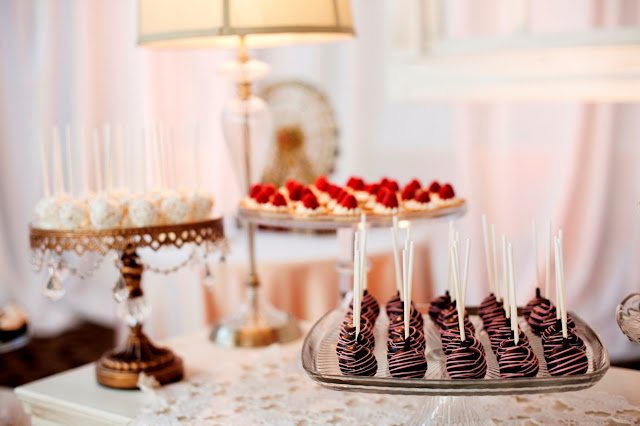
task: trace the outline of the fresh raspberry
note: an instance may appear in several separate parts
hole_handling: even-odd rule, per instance
[[[336,185],[334,185],[330,184],[327,190],[327,191],[331,197],[331,198],[336,199],[342,189],[342,188]]]
[[[438,193],[440,189],[440,184],[436,181],[434,181],[430,184],[429,188],[429,192],[434,193]]]
[[[269,202],[270,194],[263,188],[256,197],[256,201],[260,204],[264,204],[268,202]]]
[[[312,194],[313,196],[313,193],[308,187],[302,186],[301,187],[301,199],[305,197],[308,194]]]
[[[258,183],[256,183],[250,188],[249,195],[250,197],[255,199],[262,189],[262,185]]]
[[[415,178],[411,180],[408,185],[412,187],[416,191],[422,187],[421,183],[417,178],[416,180]]]
[[[384,198],[382,203],[385,207],[390,208],[396,208],[399,206],[397,197],[396,196],[395,192],[394,192],[388,191],[390,192],[387,192]]]
[[[343,203],[342,202],[345,198],[346,197],[350,195],[346,190],[341,190],[336,199],[337,203],[339,204]]]
[[[371,183],[373,184],[366,185],[365,189],[369,194],[374,195],[380,190],[380,184],[375,183]]]
[[[389,181],[390,180],[386,177],[383,177],[380,182],[381,183],[379,183],[381,187],[386,187],[386,186]]]
[[[379,191],[377,192],[376,197],[376,202],[379,203],[383,203],[383,199],[384,199],[387,193],[391,192],[388,188],[384,187],[381,187]]]
[[[428,191],[420,191],[417,195],[415,199],[417,201],[421,203],[428,203],[430,200],[430,196]]]
[[[388,180],[387,184],[384,186],[390,190],[395,192],[399,191],[399,186],[396,180]]]
[[[290,200],[294,201],[298,201],[301,200],[302,196],[302,191],[304,187],[305,186],[299,185],[301,186],[292,187],[294,188],[290,190],[289,196]]]
[[[310,209],[315,209],[319,207],[319,204],[314,194],[310,192],[303,197],[302,200],[304,207]]]
[[[301,185],[299,182],[292,178],[292,179],[287,180],[286,184],[285,185],[286,189],[290,192],[296,187]]]
[[[453,189],[451,185],[447,183],[441,187],[438,193],[440,198],[443,199],[450,199],[455,197],[455,194]]]
[[[315,185],[318,189],[322,191],[326,191],[329,185],[328,181],[324,175],[320,175],[315,181]]]
[[[263,186],[262,191],[265,191],[270,196],[277,191],[274,185],[270,183],[268,183]]]
[[[283,194],[279,192],[277,192],[272,198],[270,203],[277,207],[284,206],[288,205],[287,204],[285,198]]]
[[[358,177],[351,177],[348,181],[346,186],[351,188],[357,191],[362,190],[365,186],[363,179],[362,179]]]
[[[352,195],[348,195],[341,201],[341,206],[346,208],[349,209],[354,209],[358,207],[358,204],[356,198]]]
[[[416,192],[412,187],[408,186],[402,191],[402,200],[410,200],[414,198],[415,196],[415,192]]]

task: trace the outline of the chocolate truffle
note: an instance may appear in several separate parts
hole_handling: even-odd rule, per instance
[[[487,369],[486,359],[478,349],[471,347],[473,342],[469,339],[461,342],[459,346],[452,350],[450,354],[446,356],[446,369],[451,379],[480,379],[485,376]],[[455,340],[449,344],[455,344]]]
[[[554,349],[562,345],[565,341],[571,345],[579,348],[586,352],[586,346],[583,340],[574,332],[568,331],[566,340],[563,336],[563,333],[561,329],[552,334],[548,334],[546,338],[542,340],[543,351],[545,358],[549,356]]]
[[[403,348],[403,349],[392,354],[388,361],[389,372],[392,377],[413,378],[423,378],[428,368],[428,364],[424,354],[414,349],[408,348]]]
[[[564,339],[562,343],[556,347],[546,356],[547,366],[550,375],[555,376],[560,376],[582,374],[586,373],[588,370],[589,363],[586,351],[579,347],[572,345],[568,339]]]
[[[387,341],[388,357],[399,350],[403,350],[407,343],[405,340],[404,328],[397,328],[389,333]],[[420,353],[424,354],[426,345],[426,341],[423,333],[413,327],[409,327],[409,333],[408,344],[411,349],[414,349]]]
[[[513,338],[513,331],[510,326],[505,325],[505,326],[495,329],[490,336],[490,342],[492,350],[496,355],[496,358],[498,355],[498,350],[503,341]],[[528,341],[528,339],[522,330],[519,330],[519,340]]]
[[[465,339],[464,346],[459,334],[456,336],[445,346],[443,340],[443,350],[446,356],[447,355],[451,354],[454,350],[463,346],[467,347],[468,346],[474,348],[478,350],[485,356],[485,350],[482,344],[470,330],[465,330]]]

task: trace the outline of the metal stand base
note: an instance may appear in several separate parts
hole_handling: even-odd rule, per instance
[[[140,373],[152,376],[161,384],[180,380],[183,375],[183,366],[181,358],[177,357],[169,349],[157,347],[151,343],[139,326],[133,328],[133,332],[128,338],[123,348],[116,350],[111,350],[104,354],[96,363],[96,376],[98,383],[108,387],[123,389],[134,389],[138,387],[138,377]]]
[[[210,340],[219,345],[229,347],[252,347],[265,346],[274,343],[283,343],[291,341],[301,336],[301,331],[295,318],[285,312],[278,310],[258,295],[260,291],[255,287],[248,287],[249,295],[248,299],[235,314],[225,318],[215,324],[210,335]]]

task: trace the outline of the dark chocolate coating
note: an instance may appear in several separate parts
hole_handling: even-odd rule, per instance
[[[392,377],[413,378],[419,379],[423,378],[428,368],[428,364],[424,355],[425,354],[409,348],[408,350],[403,349],[391,355],[388,362],[389,372]]]
[[[486,359],[478,349],[468,346],[473,342],[465,340],[446,357],[446,369],[451,379],[480,379],[485,376],[487,369]],[[452,341],[452,344],[456,341]]]
[[[386,304],[385,308],[388,316],[390,317],[390,313],[402,308],[403,307],[403,303],[400,298],[399,293],[395,292],[397,293],[389,299]]]
[[[388,329],[389,333],[396,329],[400,328],[404,329],[404,315],[399,315],[394,318],[389,324]],[[410,316],[409,326],[414,327],[419,331],[423,332],[423,328],[424,324],[423,322],[417,320],[415,316]]]
[[[355,346],[356,344],[366,347],[370,350],[373,350],[374,345],[366,336],[361,333],[359,334],[356,343],[356,334],[354,329],[353,331],[344,333],[339,336],[336,348],[336,352],[338,354],[350,346]]]
[[[510,319],[507,319],[505,315],[504,317],[495,318],[492,322],[487,324],[484,328],[491,337],[497,330],[498,330],[505,327],[510,327]]]
[[[503,301],[496,301],[496,303],[486,308],[482,317],[483,325],[486,330],[492,327],[494,323],[502,323],[506,317],[505,315]]]
[[[408,341],[405,341],[404,328],[397,328],[390,332],[388,336],[387,342],[388,358],[395,352],[405,349],[408,342],[410,348],[414,349],[420,353],[424,354],[426,345],[426,341],[423,333],[414,327],[409,327],[409,337]]]
[[[373,353],[365,346],[356,345],[347,347],[338,354],[339,367],[343,375],[352,376],[374,376],[377,371],[377,362]]]
[[[443,341],[443,350],[446,356],[447,355],[451,354],[454,350],[463,346],[466,347],[472,347],[478,350],[485,356],[485,351],[484,347],[480,341],[476,337],[472,332],[465,331],[465,341],[464,345],[463,345],[459,335],[454,338],[445,346]]]
[[[513,331],[510,326],[505,325],[505,326],[495,329],[490,336],[490,342],[492,350],[498,358],[498,350],[503,341],[513,338]],[[519,330],[519,340],[529,341],[528,339],[522,330]]]
[[[542,326],[544,329],[540,336],[544,341],[547,336],[554,334],[558,331],[562,331],[562,323],[561,319],[557,319],[556,316],[550,316],[543,322]],[[571,317],[567,314],[567,328],[568,332],[576,332],[577,328],[575,323]]]
[[[369,324],[368,320],[363,316],[361,316],[360,333],[365,336],[367,340],[371,342],[372,348],[375,346],[375,341],[373,333],[373,330]],[[353,315],[347,315],[343,321],[339,333],[339,337],[349,333],[355,333],[355,326],[353,323]]]
[[[544,330],[542,325],[546,319],[550,316],[556,316],[556,308],[548,300],[534,307],[528,319],[528,322],[532,330],[535,334],[539,336]]]
[[[446,329],[442,329],[440,333],[441,341],[441,346],[445,354],[448,354],[447,349],[449,344],[455,339],[460,337],[459,327],[454,327]],[[465,327],[465,338],[468,338],[468,336],[474,336],[474,331],[467,327]],[[482,345],[479,346],[482,347]]]
[[[536,287],[536,293],[535,297],[528,302],[527,305],[524,306],[523,311],[523,315],[528,322],[528,320],[530,315],[533,309],[537,306],[542,303],[549,303],[549,300],[545,298],[541,297],[540,289]]]
[[[484,316],[487,310],[488,309],[496,305],[497,304],[497,300],[494,294],[492,293],[491,293],[481,301],[481,303],[478,308],[478,314],[484,322]]]
[[[543,352],[546,359],[554,349],[562,345],[565,341],[562,330],[561,329],[556,332],[552,334],[547,335],[545,339],[542,339]],[[586,346],[583,340],[574,332],[568,331],[567,335],[566,342],[583,350],[586,351]]]
[[[448,311],[443,317],[443,321],[440,328],[441,333],[452,328],[459,329],[459,324],[457,310],[455,311]],[[468,315],[465,310],[464,326],[466,330],[467,327],[475,333],[475,328],[471,322]]]
[[[498,359],[500,372],[501,377],[505,378],[528,377],[535,377],[539,370],[539,362],[528,341],[520,339],[517,345],[514,339],[511,338],[503,341],[498,350],[499,355]]]
[[[436,323],[438,316],[443,309],[448,308],[451,303],[451,299],[448,290],[444,295],[437,297],[431,301],[428,309],[428,313],[432,321]]]
[[[560,376],[582,374],[587,372],[589,364],[586,352],[581,348],[577,346],[573,346],[566,338],[561,344],[552,350],[546,358],[549,374],[553,376]]]
[[[403,302],[402,302],[391,305],[387,304],[387,314],[389,318],[390,323],[393,323],[396,317],[404,315],[404,306]],[[424,321],[421,313],[417,310],[413,302],[410,305],[410,312],[412,324],[415,321],[417,324],[418,328],[422,328],[424,325]]]
[[[362,304],[361,302],[362,315],[367,317],[371,325],[374,325],[380,311],[380,308],[378,303],[374,296],[369,293],[367,289],[363,293]],[[349,312],[353,312],[353,299],[349,306]]]

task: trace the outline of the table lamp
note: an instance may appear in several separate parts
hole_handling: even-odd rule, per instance
[[[231,78],[238,86],[237,98],[231,99],[224,108],[222,116],[223,134],[232,151],[242,153],[242,164],[237,164],[247,194],[252,182],[259,179],[261,171],[257,165],[261,159],[255,150],[256,140],[270,137],[270,115],[264,102],[251,94],[251,84],[268,73],[269,68],[266,64],[249,58],[248,49],[282,46],[294,44],[328,42],[343,40],[354,36],[350,4],[350,0],[139,0],[139,19],[138,44],[142,46],[168,48],[192,48],[223,47],[239,49],[236,60],[222,66],[221,73]],[[215,324],[210,339],[219,344],[229,346],[261,346],[277,342],[281,343],[297,338],[301,333],[294,318],[287,313],[277,310],[259,295],[259,282],[256,270],[254,242],[254,224],[246,223],[249,257],[248,300],[233,315]]]

